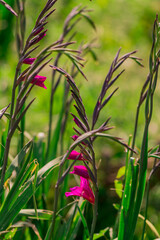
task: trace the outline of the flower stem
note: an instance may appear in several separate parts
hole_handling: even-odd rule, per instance
[[[95,191],[95,203],[93,207],[93,219],[92,223],[90,236],[90,240],[94,239],[93,238],[94,233],[97,220],[98,212],[98,187]]]

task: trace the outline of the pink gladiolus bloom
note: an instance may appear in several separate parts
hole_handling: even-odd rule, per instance
[[[86,179],[89,179],[90,178],[89,175],[88,171],[86,167],[82,165],[76,165],[78,166],[74,166],[74,170],[71,172],[69,173],[71,174],[75,174],[80,176]]]
[[[45,89],[47,89],[47,88],[44,84],[45,79],[46,81],[46,77],[44,76],[36,75],[32,81],[31,82],[31,83],[41,87]]]
[[[35,58],[25,58],[23,61],[23,63],[31,65],[32,63],[33,65],[33,62],[37,59]]]
[[[48,88],[44,85],[44,81],[46,80],[46,77],[44,76],[37,75],[32,79],[31,83],[41,87],[45,89],[46,89]],[[23,77],[21,81],[24,81],[25,79],[25,77]]]
[[[80,177],[81,181],[80,183],[80,187],[78,186],[71,188],[70,187],[70,192],[66,192],[65,195],[66,197],[73,196],[77,196],[82,197],[91,203],[94,204],[95,200],[95,198],[91,188],[90,187],[89,181],[86,179],[82,177]]]
[[[74,150],[69,154],[68,159],[75,160],[84,160],[83,155],[83,154],[78,152]]]

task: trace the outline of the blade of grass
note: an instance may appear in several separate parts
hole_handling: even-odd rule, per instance
[[[10,210],[6,209],[5,216],[6,217],[1,218],[0,217],[0,222],[1,230],[6,229],[12,222],[18,214],[20,210],[21,210],[31,197],[33,194],[32,182],[34,181],[35,175],[33,175],[25,184],[24,188],[22,189],[20,189],[20,193],[16,200],[12,206]],[[36,189],[36,191],[39,186],[53,169],[59,166],[59,164],[61,157],[58,158],[53,160],[48,163],[42,168],[38,171],[37,178]],[[1,214],[0,212],[0,216],[2,217]]]
[[[51,219],[53,212],[48,210],[42,209],[37,209],[38,219],[45,220],[51,220]],[[32,219],[37,219],[37,216],[35,212],[35,209],[22,209],[19,213],[18,215],[23,216],[25,216]]]
[[[80,214],[80,215],[82,221],[82,225],[83,224],[86,237],[90,238],[89,230],[87,224],[86,220],[81,210],[77,204],[77,208]]]

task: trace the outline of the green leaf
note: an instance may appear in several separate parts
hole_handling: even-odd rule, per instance
[[[35,161],[33,161],[26,167],[25,171],[24,169],[21,170],[14,183],[5,200],[2,204],[1,209],[0,216],[2,216],[1,218],[2,220],[4,216],[5,218],[5,213],[6,209],[10,210],[17,199],[18,196],[22,191],[23,190],[25,181],[26,181],[32,172],[35,168]]]
[[[121,166],[123,167],[119,168],[116,178],[118,179],[124,176],[125,174],[125,166]]]
[[[131,228],[133,213],[134,207],[134,203],[135,195],[137,184],[137,180],[138,170],[137,165],[133,165],[135,164],[135,160],[132,158],[130,158],[128,168],[128,170],[126,174],[125,184],[123,196],[121,206],[120,220],[119,224],[118,239],[124,239],[125,228],[126,229],[126,232],[130,226]],[[127,223],[127,228],[126,226]]]
[[[78,205],[77,204],[77,208],[80,214],[80,215],[84,229],[84,232],[86,236],[87,237],[91,236],[89,235],[89,231],[86,220],[83,214],[81,209],[80,209]]]
[[[6,140],[8,131],[7,132],[7,128],[3,130],[2,131],[1,141],[0,152],[0,165],[1,167],[3,163],[3,159],[5,147]]]
[[[115,190],[117,194],[120,198],[122,198],[123,186],[122,181],[118,180],[117,180],[114,181],[115,189]]]
[[[18,154],[11,163],[9,167],[7,169],[5,176],[5,181],[9,178],[10,178],[11,175],[14,170],[18,173],[18,168],[24,160],[25,157],[28,152],[32,147],[33,146],[33,142],[31,141],[29,141]]]
[[[158,150],[159,149],[159,145],[157,145],[157,146],[153,148],[149,151],[149,156],[151,154],[155,154]]]
[[[12,205],[9,209],[4,207],[1,209],[0,216],[0,229],[3,230],[4,230],[9,227],[9,226],[13,221],[16,217],[20,211],[28,201],[31,197],[33,194],[32,182],[34,181],[35,177],[35,175],[33,175],[23,186],[23,188],[20,188],[18,197],[17,197]],[[48,163],[38,171],[37,178],[36,186],[36,190],[37,190],[39,186],[53,169],[59,166],[59,165],[61,158],[61,157],[58,158],[53,160]]]
[[[38,219],[45,220],[51,220],[52,218],[53,211],[42,209],[37,209],[38,217]],[[20,216],[25,216],[32,219],[37,219],[37,218],[36,214],[35,209],[22,209],[19,213]]]
[[[113,206],[116,210],[120,210],[120,204],[114,203],[113,202]]]
[[[11,230],[6,234],[5,233],[5,238],[3,239],[8,240],[9,239],[10,240],[11,238],[12,240],[15,235],[17,231],[17,228],[15,228]]]
[[[67,237],[71,227],[76,211],[77,207],[76,209],[76,206],[73,206],[73,209],[72,206],[70,210],[69,208],[69,210],[66,215],[67,215],[67,221],[64,221],[57,225],[57,229],[56,234],[54,237],[54,239],[68,240],[67,239],[69,238]]]
[[[105,236],[105,234],[109,231],[109,227],[106,228],[102,230],[98,233],[95,233],[93,236],[93,240],[95,240]],[[89,238],[86,240],[91,240]]]
[[[150,154],[149,156],[148,154],[148,157],[152,157],[155,158],[160,159],[160,156],[154,154]]]
[[[78,210],[73,220],[73,222],[69,233],[67,237],[69,238],[66,238],[72,240],[76,239],[77,233],[79,229],[81,222],[80,214]],[[79,201],[79,202],[78,204],[81,211],[82,212],[83,212],[86,204],[86,201]]]

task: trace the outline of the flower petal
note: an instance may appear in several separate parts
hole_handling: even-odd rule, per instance
[[[71,188],[70,187],[70,192],[66,192],[65,195],[66,197],[71,196],[77,196],[82,197],[88,201],[92,204],[96,203],[95,202],[95,198],[91,188],[90,189],[89,181],[86,179],[82,177],[80,177],[81,180],[80,187],[78,186]]]
[[[81,181],[80,184],[80,188],[83,189],[82,193],[81,193],[83,198],[84,198],[93,204],[94,204],[95,200],[95,198],[91,188],[90,187],[89,181],[86,179],[82,177],[80,177]]]
[[[88,171],[86,167],[82,165],[76,165],[78,166],[74,166],[74,170],[71,172],[69,173],[71,174],[75,174],[87,179],[89,179],[89,175]]]
[[[83,155],[83,154],[78,152],[74,150],[69,154],[68,159],[75,160],[84,160]]]
[[[31,83],[41,87],[45,89],[47,89],[47,88],[44,84],[45,79],[46,81],[46,77],[44,76],[36,75],[32,81],[31,82]]]
[[[81,195],[82,189],[80,187],[76,186],[77,187],[71,188],[70,189],[71,192],[66,192],[65,195],[66,197],[71,196],[77,196],[81,197]]]

